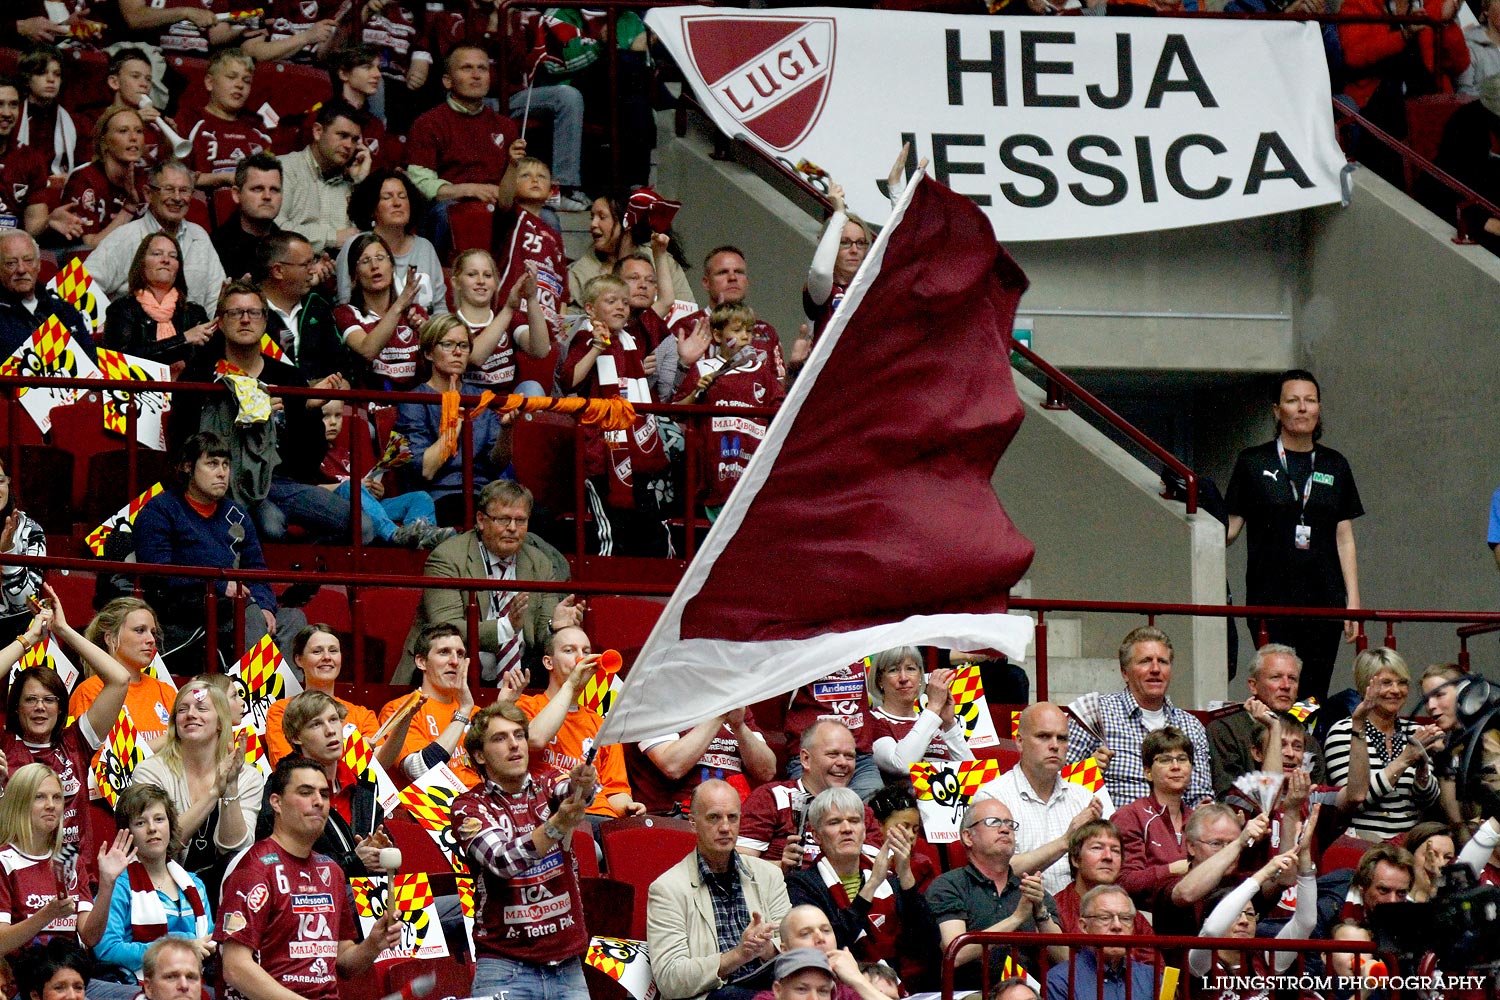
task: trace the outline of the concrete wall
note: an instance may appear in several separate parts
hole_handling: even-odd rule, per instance
[[[1452,244],[1452,229],[1379,179],[1361,170],[1350,207],[1320,211],[1309,219],[1303,280],[1295,309],[1304,360],[1322,383],[1327,443],[1348,456],[1368,514],[1356,522],[1362,597],[1367,606],[1493,610],[1500,576],[1485,541],[1487,509],[1500,475],[1500,459],[1492,436],[1500,422],[1500,379],[1494,345],[1500,306],[1500,260],[1483,249]],[[1455,656],[1452,626],[1418,626],[1398,630],[1399,647],[1415,668]],[[1476,645],[1475,665],[1495,676],[1498,644],[1492,636]],[[1347,654],[1335,679],[1336,688],[1349,677]]]
[[[1222,525],[1203,512],[1188,516],[1183,505],[1162,500],[1156,474],[1120,449],[1073,412],[1043,409],[1044,392],[1017,374],[1016,385],[1026,407],[1026,421],[998,467],[993,483],[1007,511],[1038,551],[1028,576],[1031,596],[1082,600],[1181,603],[1222,603],[1224,595],[1224,550]],[[1163,618],[1156,623],[1173,638],[1176,663],[1171,694],[1177,703],[1194,707],[1225,696],[1225,633],[1223,620]],[[1114,658],[1120,637],[1146,621],[1140,616],[1084,614],[1081,655],[1085,658]],[[1118,671],[1098,681],[1105,691],[1118,685]]]

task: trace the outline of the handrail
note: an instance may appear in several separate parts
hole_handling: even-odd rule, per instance
[[[1184,479],[1186,485],[1186,512],[1193,515],[1198,509],[1198,478],[1195,472],[1165,448],[1158,444],[1107,405],[1029,347],[1014,341],[1011,349],[1046,376],[1047,409],[1068,409],[1068,396],[1075,398],[1101,417],[1114,428]]]
[[[1482,208],[1494,217],[1500,217],[1500,206],[1466,185],[1405,143],[1391,135],[1353,109],[1335,99],[1333,106],[1336,115],[1345,120],[1342,124],[1354,125],[1402,158],[1410,180],[1414,175],[1412,171],[1426,175],[1444,186],[1457,196],[1454,244],[1467,245],[1477,242],[1469,235],[1469,227],[1463,213],[1470,208]]]
[[[1470,638],[1489,633],[1500,632],[1500,622],[1480,623],[1460,626],[1456,631],[1460,646],[1457,658],[1457,664],[1462,671],[1466,673],[1470,672],[1471,661],[1468,644]]]

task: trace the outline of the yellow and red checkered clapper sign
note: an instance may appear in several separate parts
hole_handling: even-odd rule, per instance
[[[273,702],[302,693],[302,687],[287,667],[272,636],[268,632],[230,669],[230,676],[238,678],[244,689],[243,695],[246,706],[246,717],[256,732],[264,734],[267,711]]]
[[[1014,741],[1019,741],[1019,732],[1020,720],[1023,710],[1016,710],[1012,709],[1010,713],[1010,738]]]
[[[1294,704],[1288,711],[1297,721],[1305,723],[1308,718],[1320,708],[1316,698],[1310,697]]]
[[[253,728],[247,727],[239,731],[245,733],[246,744],[245,761],[263,775],[270,775],[271,767],[266,743],[262,735],[255,732]]]
[[[463,783],[445,763],[429,770],[399,791],[399,800],[415,821],[427,831],[447,858],[453,871],[468,874],[468,868],[464,861],[451,823],[453,802],[464,789]]]
[[[428,874],[424,872],[407,874],[399,874],[395,876],[394,898],[397,911],[403,920],[409,920],[433,904],[434,896]]]
[[[617,651],[607,649],[601,653],[598,668],[593,673],[579,694],[578,703],[580,707],[595,714],[605,717],[615,701],[620,687],[617,676],[622,664],[622,659]]]
[[[1065,780],[1082,786],[1092,792],[1097,792],[1104,788],[1105,784],[1099,764],[1096,758],[1091,756],[1075,764],[1066,765],[1060,772],[1060,776]]]
[[[980,664],[969,664],[956,669],[950,688],[953,700],[955,716],[963,724],[965,738],[971,747],[978,748],[997,745],[999,741],[984,694]]]
[[[139,739],[137,730],[123,710],[104,743],[103,751],[93,765],[93,770],[99,791],[108,804],[113,808],[119,796],[129,784],[135,767],[150,754],[149,748]]]
[[[65,350],[70,334],[60,319],[55,314],[50,316],[33,335],[33,344],[35,352],[47,369],[55,369]]]
[[[219,376],[228,375],[245,375],[244,371],[226,360],[220,359],[215,364],[214,373]]]
[[[96,556],[103,557],[105,553],[105,543],[110,534],[124,524],[132,524],[140,511],[150,500],[163,491],[163,485],[158,482],[137,497],[113,516],[87,534],[85,541],[89,548]]]
[[[949,788],[955,789],[966,803],[978,789],[1001,774],[1001,763],[995,760],[976,760],[941,764],[922,762],[911,765],[910,772],[914,790],[919,800],[925,799],[951,804]],[[939,774],[956,773],[957,780],[956,784],[944,781]]]
[[[269,333],[263,333],[260,344],[261,353],[271,359],[280,361],[285,359],[285,353],[281,347]]]
[[[654,1000],[659,992],[652,978],[647,953],[647,943],[639,940],[598,936],[593,936],[585,956],[585,964],[615,980],[637,1000]]]
[[[347,726],[344,736],[344,751],[338,763],[337,774],[340,786],[350,785],[362,780],[373,783],[374,779],[368,768],[373,758],[373,752],[368,742],[356,728],[351,735]]]
[[[135,379],[131,366],[125,355],[118,351],[101,347],[96,349],[99,367],[105,379],[113,381],[127,381]],[[123,410],[106,394],[105,404],[103,410],[103,424],[106,431],[124,434],[127,428],[127,418]]]
[[[65,301],[76,308],[89,327],[91,332],[97,332],[102,328],[108,301],[103,295],[80,259],[75,257],[47,284]],[[83,21],[88,25],[97,25],[99,22]],[[75,29],[79,22],[76,18],[72,24]]]

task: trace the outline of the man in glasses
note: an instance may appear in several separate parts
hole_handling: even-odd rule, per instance
[[[1018,825],[1005,804],[993,798],[971,803],[960,824],[960,838],[969,859],[965,867],[944,873],[927,890],[928,905],[939,929],[943,949],[965,931],[1061,933],[1055,901],[1043,888],[1040,873],[1018,877],[1011,868]],[[982,947],[972,944],[960,950],[956,958],[956,986],[978,988]],[[1004,949],[996,948],[990,950],[991,980],[998,979],[1006,954]],[[1036,969],[1038,956],[1034,949],[1017,949],[1016,959],[1023,968]],[[1049,947],[1053,962],[1066,960],[1066,947]]]
[[[316,289],[324,274],[324,259],[317,254],[310,241],[300,233],[279,229],[257,243],[254,274],[266,298],[268,310],[266,330],[284,351],[287,360],[296,365],[308,379],[319,379],[352,370],[354,360],[338,331],[332,301]]]
[[[202,306],[207,313],[213,314],[226,277],[220,258],[207,232],[197,224],[186,219],[194,196],[194,184],[192,172],[178,160],[166,160],[151,167],[147,175],[148,187],[147,212],[140,218],[120,226],[103,239],[88,258],[87,269],[110,301],[129,296],[128,282],[130,267],[139,244],[145,236],[164,231],[177,238],[182,254],[182,271],[190,300]]]
[[[1075,948],[1069,961],[1054,966],[1047,974],[1045,1000],[1150,1000],[1157,995],[1155,973],[1152,965],[1130,959],[1126,946],[1115,946]],[[1080,906],[1081,932],[1093,935],[1126,936],[1133,934],[1137,913],[1129,894],[1117,885],[1099,885],[1083,896]]]
[[[96,360],[95,345],[83,318],[74,307],[39,282],[41,262],[40,252],[34,238],[21,229],[0,229],[0,358],[9,358],[49,316],[56,315],[70,333],[74,344],[92,360]]]
[[[533,504],[531,492],[514,480],[497,480],[485,485],[475,500],[476,526],[436,546],[428,560],[423,575],[436,578],[551,581],[563,582],[569,578],[568,562],[553,546],[528,532]],[[479,640],[481,682],[494,686],[508,670],[523,664],[530,668],[540,668],[542,651],[552,634],[565,628],[581,626],[586,603],[569,594],[513,592],[497,589],[479,594],[480,619]],[[425,589],[401,661],[391,682],[409,684],[415,664],[411,651],[422,630],[433,624],[450,623],[466,633],[469,590]]]
[[[215,313],[220,335],[190,360],[180,379],[190,382],[213,382],[221,373],[254,377],[270,394],[270,412],[240,424],[246,405],[231,395],[175,394],[171,427],[187,435],[202,429],[217,429],[230,438],[234,453],[230,492],[253,512],[263,539],[280,540],[290,524],[304,528],[315,538],[343,541],[349,537],[350,503],[321,484],[327,482],[320,469],[327,450],[320,400],[275,395],[276,386],[345,389],[348,385],[337,372],[315,381],[295,365],[264,355],[261,347],[269,311],[263,292],[252,284],[236,281],[226,285]],[[375,540],[374,522],[367,514],[361,518],[365,545]]]

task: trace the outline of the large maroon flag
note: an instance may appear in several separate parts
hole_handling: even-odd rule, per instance
[[[1011,326],[1027,277],[995,240],[990,221],[966,198],[919,175],[905,193],[750,464],[637,659],[597,742],[634,741],[690,727],[725,711],[787,692],[862,657],[902,644],[992,647],[1020,659],[1031,637],[1031,619],[1005,614],[1009,590],[1028,568],[1034,550],[1006,515],[991,485],[992,473],[1023,419],[1009,361]]]

